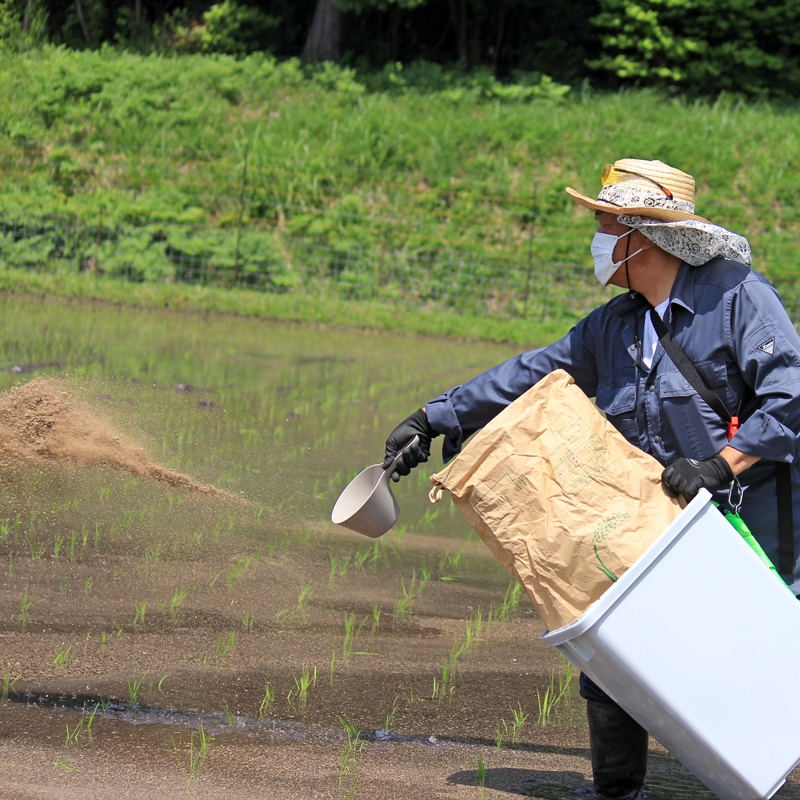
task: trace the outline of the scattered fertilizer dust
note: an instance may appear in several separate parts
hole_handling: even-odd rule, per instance
[[[240,499],[236,495],[213,486],[200,483],[187,476],[165,468],[151,460],[142,448],[129,440],[76,401],[74,397],[53,379],[38,378],[0,394],[0,472],[18,468],[23,464],[39,460],[68,461],[85,467],[106,466],[192,492]]]

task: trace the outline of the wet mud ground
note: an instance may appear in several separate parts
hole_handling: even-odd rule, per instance
[[[545,725],[538,717],[538,700],[566,668],[558,653],[539,642],[544,626],[524,597],[500,619],[507,580],[480,543],[436,542],[409,534],[383,548],[377,561],[333,576],[331,565],[364,547],[363,538],[308,530],[291,548],[265,547],[248,561],[244,541],[192,560],[152,559],[103,552],[77,560],[18,558],[0,580],[0,650],[9,698],[0,704],[0,797],[7,798],[351,798],[591,798],[587,734],[575,680]],[[652,740],[649,798],[713,797]],[[442,680],[442,665],[481,608],[484,627],[458,659],[453,689],[434,699],[434,679]],[[396,606],[403,586],[419,588],[426,570],[430,574],[405,614]],[[459,569],[432,575],[444,553],[460,553]],[[777,796],[800,799],[800,774],[795,773]],[[36,598],[24,625],[20,622],[19,596]],[[528,717],[512,742],[513,709]],[[177,587],[185,587],[185,598],[169,606]],[[147,604],[143,618],[134,624],[135,610]],[[354,621],[348,645],[345,619]],[[304,669],[311,679],[301,692]],[[268,683],[274,699],[264,703]],[[496,746],[505,722],[506,739]]]
[[[541,642],[544,625],[524,595],[510,593],[511,580],[474,535],[452,538],[404,530],[373,541],[316,520],[281,519],[279,514],[150,463],[136,445],[82,412],[62,389],[30,385],[0,412],[0,799],[43,798],[274,798],[278,800],[414,800],[522,797],[561,800],[592,798],[585,709],[562,656]],[[713,797],[652,739],[647,789],[650,800]],[[792,775],[777,797],[800,800],[800,770]],[[541,706],[560,696],[549,715]]]

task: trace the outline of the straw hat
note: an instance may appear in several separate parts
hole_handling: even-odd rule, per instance
[[[602,186],[596,202],[567,186],[566,192],[581,205],[591,210],[615,213],[622,224],[637,229],[658,246],[694,266],[701,266],[717,256],[749,266],[752,261],[750,245],[745,237],[727,230],[695,214],[695,182],[692,176],[657,160],[621,159],[611,164],[606,164],[601,179]]]
[[[606,211],[620,215],[640,216],[667,222],[693,220],[704,222],[709,221],[695,214],[695,182],[692,176],[657,160],[646,160],[625,158],[605,166],[601,180],[602,186],[596,202],[568,186],[565,191],[581,205],[593,211]]]

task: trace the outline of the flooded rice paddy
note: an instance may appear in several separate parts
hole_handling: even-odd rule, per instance
[[[541,644],[542,620],[449,503],[429,505],[427,477],[442,464],[437,446],[431,464],[394,488],[402,513],[396,529],[374,541],[331,525],[328,515],[341,489],[363,467],[382,460],[384,438],[396,423],[432,396],[512,354],[508,348],[205,316],[131,310],[37,299],[1,298],[0,303],[0,660],[0,798],[88,797],[333,798],[574,798],[591,796],[587,735],[575,677],[557,653]],[[653,741],[649,797],[711,797]],[[790,780],[778,796],[800,799],[799,787]]]

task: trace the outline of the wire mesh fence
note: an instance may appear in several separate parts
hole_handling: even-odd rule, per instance
[[[609,290],[599,287],[588,264],[538,259],[535,247],[520,245],[517,249],[467,248],[391,237],[383,230],[370,237],[295,235],[281,230],[279,225],[261,220],[246,225],[216,226],[208,224],[117,223],[110,225],[69,215],[48,214],[16,216],[0,214],[0,267],[41,272],[84,273],[135,282],[167,282],[249,290],[396,303],[406,308],[444,308],[480,315],[540,319],[574,319],[609,299]],[[800,320],[800,280],[787,279],[776,283],[792,319]]]
[[[0,262],[5,268],[44,272],[87,273],[136,282],[153,281],[347,298],[401,303],[407,307],[442,307],[488,315],[546,317],[588,309],[608,298],[608,293],[596,284],[589,268],[582,264],[540,261],[524,253],[516,256],[481,250],[387,242],[386,236],[369,243],[341,239],[333,242],[320,237],[287,235],[271,225],[249,225],[246,229],[183,225],[144,224],[107,226],[66,215],[45,215],[20,217],[0,216]]]

